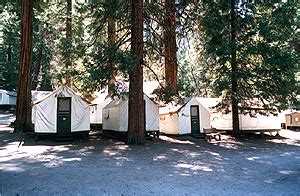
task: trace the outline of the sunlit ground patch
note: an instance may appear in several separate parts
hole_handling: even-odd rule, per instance
[[[195,143],[188,140],[181,140],[177,139],[162,135],[162,136],[159,137],[161,140],[172,143],[183,144],[195,144]]]

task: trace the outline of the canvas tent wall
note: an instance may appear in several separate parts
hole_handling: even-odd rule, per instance
[[[160,131],[167,134],[172,134],[176,135],[189,134],[194,133],[192,134],[203,133],[203,128],[210,128],[210,114],[208,110],[201,103],[199,98],[194,97],[192,98],[186,99],[181,103],[171,103],[164,107],[160,108]]]
[[[70,121],[70,127],[65,127],[69,132],[73,132],[90,131],[90,117],[89,106],[87,102],[77,95],[69,88],[64,85],[46,96],[42,99],[34,102],[32,112],[32,119],[34,127],[36,133],[57,133],[62,124],[63,120]],[[62,111],[69,112],[69,116],[59,116],[60,106]],[[65,101],[70,99],[69,106],[71,107],[62,104],[67,102]]]
[[[240,128],[241,130],[250,131],[277,131],[281,129],[281,119],[280,115],[276,116],[272,115],[266,116],[260,114],[256,114],[256,116],[251,118],[249,114],[243,115],[245,114],[239,114],[239,120]],[[219,130],[232,130],[232,113],[229,113],[225,114],[216,110],[215,107],[220,101],[219,99],[215,98],[201,98],[201,101],[204,106],[209,110],[210,114],[210,116],[211,126]]]
[[[0,105],[16,105],[16,96],[17,96],[16,92],[3,90],[0,90]]]
[[[127,132],[128,126],[128,98],[122,98],[120,99],[118,98],[113,101],[112,101],[107,105],[103,108],[102,123],[103,121],[103,130],[108,130],[122,132]],[[158,107],[150,98],[145,95],[144,94],[145,107],[146,127],[146,131],[151,132],[158,132],[159,130],[159,111]]]
[[[96,97],[92,102],[92,103],[90,106],[90,122],[92,126],[98,126],[102,125],[102,109],[113,100],[108,96],[108,95],[107,91],[103,92],[97,92],[95,93]]]

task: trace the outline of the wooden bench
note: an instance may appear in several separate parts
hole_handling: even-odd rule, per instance
[[[221,135],[218,131],[217,133],[217,129],[215,128],[203,128],[203,131],[205,135],[205,139],[206,141],[210,141],[214,139],[214,140],[219,141],[221,140]]]

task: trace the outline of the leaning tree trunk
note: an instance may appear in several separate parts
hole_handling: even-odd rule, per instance
[[[130,73],[129,77],[130,81],[129,88],[129,98],[128,133],[127,144],[144,144],[145,140],[144,134],[145,130],[144,113],[143,88],[143,71],[142,67],[143,55],[143,13],[142,15],[143,9],[143,0],[131,0],[132,5],[131,22],[132,23],[131,30],[131,50],[134,57],[134,65]]]
[[[178,70],[177,57],[176,52],[177,54],[176,35],[176,15],[175,0],[166,0],[165,3],[165,7],[166,13],[164,18],[165,22],[164,27],[164,44],[165,66],[165,75],[166,85],[171,86],[172,91],[173,94],[177,94],[178,76]]]
[[[16,122],[15,131],[20,132],[32,131],[31,108],[31,82],[32,78],[31,74],[32,70],[32,31],[33,9],[33,0],[22,0],[22,14],[21,45],[19,67],[18,82],[17,95],[16,118]]]
[[[110,16],[108,19],[108,44],[110,48],[114,48],[115,47],[116,33],[116,23],[114,18]],[[108,93],[111,94],[112,94],[113,89],[115,88],[115,84],[116,80],[115,79],[115,75],[112,75],[109,81],[108,88]],[[114,56],[115,56],[114,54],[110,57],[109,62],[109,66],[113,69],[114,69],[116,65]]]
[[[238,89],[237,69],[237,65],[236,36],[236,21],[235,4],[235,0],[231,0],[231,40],[232,44],[231,53],[231,90],[232,114],[233,136],[236,137],[240,137],[241,133],[239,126],[239,122],[238,97]]]
[[[66,85],[70,87],[71,87],[72,83],[71,73],[70,72],[72,64],[71,61],[72,40],[72,0],[67,0],[67,12],[66,27],[66,31],[67,49],[65,59],[65,65],[67,72],[65,79],[66,81]]]

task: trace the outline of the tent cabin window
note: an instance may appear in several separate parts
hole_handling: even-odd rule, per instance
[[[199,115],[199,108],[196,106],[191,106],[191,116],[194,117]]]
[[[58,98],[59,103],[58,104],[59,108],[57,109],[60,111],[70,111],[70,105],[71,107],[70,101],[71,101],[70,99],[72,98]]]

